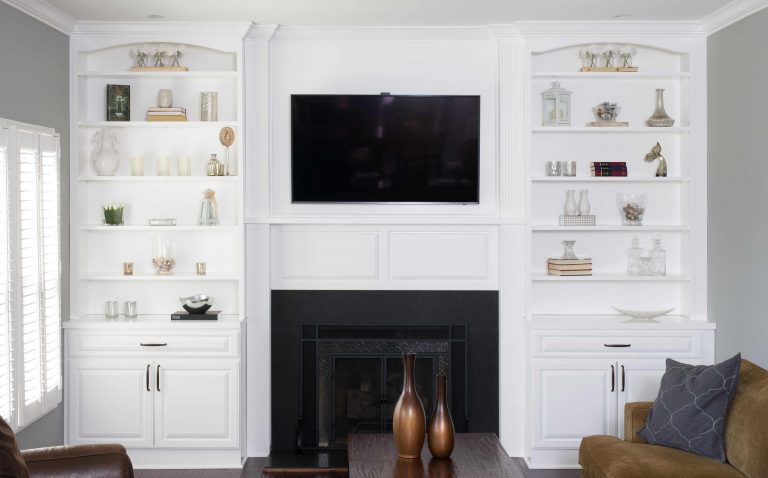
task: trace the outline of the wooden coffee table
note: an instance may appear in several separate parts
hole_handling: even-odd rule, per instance
[[[348,437],[349,478],[465,478],[489,478],[504,477],[523,478],[524,474],[515,461],[506,454],[495,435],[487,433],[456,434],[454,451],[449,459],[440,460],[432,457],[425,441],[420,459],[398,459],[391,434],[353,434]]]

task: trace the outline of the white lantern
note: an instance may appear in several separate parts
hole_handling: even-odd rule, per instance
[[[560,82],[556,81],[552,83],[552,87],[542,93],[542,122],[543,126],[570,126],[571,96],[572,92],[561,87]]]

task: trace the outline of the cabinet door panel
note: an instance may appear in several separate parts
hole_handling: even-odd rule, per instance
[[[147,375],[148,366],[151,370],[151,361],[132,359],[73,359],[68,361],[69,385],[67,389],[67,402],[69,421],[69,444],[85,444],[111,442],[121,443],[127,447],[139,448],[153,446],[153,419],[152,380]]]
[[[238,446],[239,440],[238,418],[239,372],[239,360],[194,361],[190,360],[165,360],[156,362],[156,367],[153,371],[158,377],[157,390],[155,394],[156,447],[181,447],[230,448]]]
[[[611,362],[603,360],[583,360],[553,361],[537,360],[533,364],[534,398],[534,446],[544,448],[578,448],[581,440],[584,436],[599,434],[616,434],[616,393],[610,392],[617,384]]]

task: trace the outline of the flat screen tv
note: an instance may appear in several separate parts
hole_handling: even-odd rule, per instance
[[[479,203],[479,162],[480,96],[330,95],[291,95],[292,201],[296,203],[311,202],[368,203]]]

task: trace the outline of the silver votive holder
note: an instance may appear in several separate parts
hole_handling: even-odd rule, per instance
[[[201,121],[218,121],[218,97],[217,92],[201,92]]]
[[[563,176],[569,176],[571,177],[576,176],[577,166],[577,161],[562,161],[562,170]]]
[[[207,266],[206,262],[197,262],[196,265],[196,273],[198,276],[202,276],[206,275],[207,270]]]
[[[129,300],[124,303],[124,314],[126,319],[133,319],[137,318],[137,301],[133,300]]]
[[[107,319],[114,319],[118,318],[119,314],[118,307],[118,302],[113,300],[105,302],[105,315]]]
[[[562,174],[561,167],[561,163],[558,161],[546,161],[546,176],[561,176]]]

